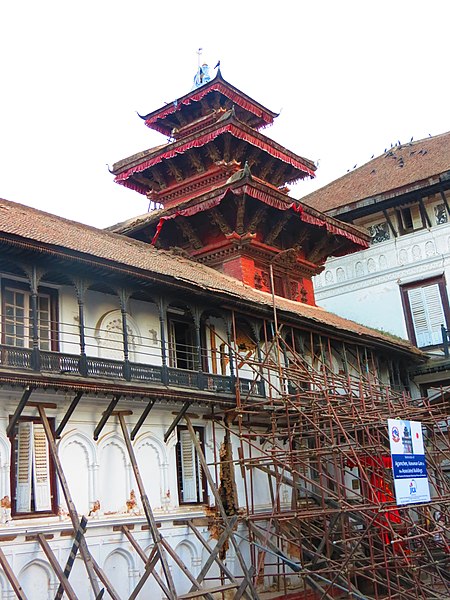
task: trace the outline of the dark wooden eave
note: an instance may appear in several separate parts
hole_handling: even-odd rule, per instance
[[[216,76],[209,82],[198,88],[192,90],[180,98],[145,115],[139,115],[145,122],[148,127],[153,128],[166,135],[170,136],[174,126],[181,125],[180,120],[174,121],[173,116],[188,111],[189,107],[192,103],[202,101],[194,99],[201,96],[201,99],[206,98],[212,92],[217,91],[254,117],[250,123],[253,128],[258,128],[272,123],[278,114],[268,109],[238,89],[227,82],[222,76],[220,69],[218,69]]]

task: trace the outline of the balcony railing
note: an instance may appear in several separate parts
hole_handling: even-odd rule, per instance
[[[85,368],[83,372],[81,356],[65,353],[45,351],[38,351],[39,361],[37,366],[31,349],[4,345],[0,345],[0,366],[15,369],[35,371],[64,375],[70,374],[92,378],[115,379],[127,379],[131,381],[147,384],[153,383],[166,384],[170,387],[177,387],[229,394],[234,392],[234,380],[231,376],[171,367],[165,367],[144,363],[130,362],[126,371],[124,361],[94,357],[85,357]],[[240,392],[252,396],[264,397],[264,386],[262,381],[254,381],[247,378],[239,378]]]

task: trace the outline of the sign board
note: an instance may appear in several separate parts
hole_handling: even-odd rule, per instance
[[[425,458],[422,428],[421,422],[395,419],[388,419],[389,436],[396,500],[398,505],[403,505],[430,501],[430,493]]]

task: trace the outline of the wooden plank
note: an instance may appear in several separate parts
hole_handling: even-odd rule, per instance
[[[53,570],[64,589],[64,592],[67,596],[69,600],[77,600],[76,594],[64,573],[48,543],[43,534],[38,534],[37,537],[38,540],[53,569]]]
[[[170,594],[169,597],[172,600],[176,600],[177,596],[175,587],[163,546],[161,536],[158,530],[151,506],[147,495],[139,469],[133,447],[131,442],[123,415],[119,412],[118,416],[124,439],[128,452],[140,494],[141,500],[146,518],[149,525],[153,540],[157,547],[162,567]]]
[[[56,430],[55,435],[56,438],[59,439],[65,426],[72,415],[74,411],[82,397],[84,393],[83,391],[79,391],[75,396],[72,401],[67,411]]]
[[[199,590],[191,592],[178,596],[178,600],[194,598],[205,596],[208,594],[224,592],[228,590],[239,588],[239,584],[235,583],[231,583],[233,584],[228,584],[221,586],[208,589],[208,592],[204,590]]]
[[[42,402],[38,401],[38,402],[31,401],[27,403],[27,407],[39,408],[37,407],[42,406],[47,409],[57,409],[58,405],[56,403]]]
[[[95,441],[97,441],[99,436],[109,417],[113,411],[119,400],[121,396],[119,395],[114,395],[111,401],[106,410],[103,414],[101,419],[94,431],[94,435],[93,436]]]
[[[8,561],[2,549],[0,547],[0,563],[5,574],[8,580],[16,595],[19,600],[27,600],[27,597],[13,571],[10,566]]]
[[[184,417],[199,459],[208,482],[211,491],[214,496],[216,505],[224,522],[226,530],[230,529],[230,519],[226,513],[222,502],[214,481],[208,467],[204,454],[189,417],[185,415]],[[247,565],[232,531],[231,530],[230,539],[241,567],[244,577],[247,581],[253,600],[259,600],[259,595],[249,575]]]
[[[68,558],[66,564],[64,571],[64,575],[68,578],[71,572],[78,551],[81,538],[84,534],[86,530],[87,524],[87,519],[83,514],[80,524],[80,528],[76,532],[73,544]],[[64,592],[63,585],[62,587],[61,583],[55,596],[55,600],[61,600]]]
[[[6,429],[6,436],[10,437],[13,432],[16,425],[30,397],[34,389],[32,386],[27,386],[24,391],[17,407]]]
[[[72,499],[64,472],[59,457],[51,428],[46,415],[45,410],[41,405],[38,409],[47,439],[50,453],[52,457],[56,472],[58,476],[68,509],[71,520],[75,531],[80,530],[80,522],[77,511]],[[100,588],[95,574],[92,559],[83,535],[80,540],[80,553],[83,559],[88,576],[95,596],[97,597],[100,592]]]
[[[164,442],[166,443],[170,436],[177,426],[178,424],[185,415],[185,414],[189,408],[192,402],[190,401],[186,401],[179,412],[167,430],[164,436]]]

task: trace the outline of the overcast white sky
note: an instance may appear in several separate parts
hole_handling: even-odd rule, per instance
[[[316,181],[297,184],[292,194],[299,198],[385,150],[391,143],[435,135],[449,130],[449,39],[450,5],[448,1],[327,0],[229,1],[83,0],[68,2],[61,0],[5,0],[0,7],[1,98],[0,102],[0,196],[92,225],[103,227],[147,211],[147,198],[114,183],[106,165],[163,142],[163,136],[146,128],[134,111],[145,114],[190,91],[197,64],[196,48],[203,47],[203,58],[212,68],[220,57],[223,78],[271,109],[281,112],[274,126],[264,132],[298,154],[319,162]]]

